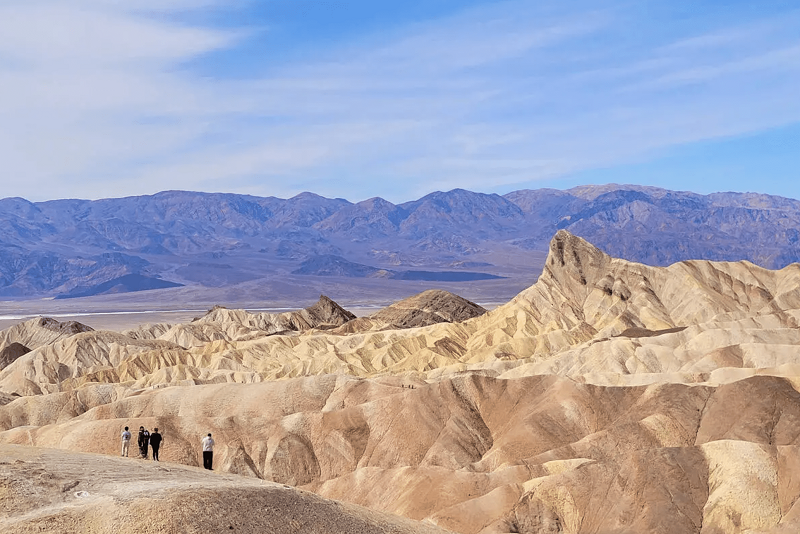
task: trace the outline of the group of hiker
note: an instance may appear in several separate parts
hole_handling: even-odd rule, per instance
[[[154,428],[152,433],[140,425],[137,441],[139,449],[139,457],[142,459],[148,459],[148,449],[152,447],[152,457],[153,461],[159,461],[159,450],[164,438],[158,431],[158,427]],[[205,469],[212,470],[214,441],[210,432],[201,441],[203,456],[203,465]],[[129,457],[129,448],[132,435],[127,426],[125,426],[121,436],[122,444],[121,457]]]
[[[164,437],[158,432],[157,426],[151,433],[141,425],[139,431],[137,441],[139,449],[139,457],[143,459],[148,459],[148,448],[152,447],[152,457],[154,461],[159,461],[159,449]],[[122,447],[121,456],[125,457],[129,457],[129,447],[132,436],[127,425],[122,432]]]

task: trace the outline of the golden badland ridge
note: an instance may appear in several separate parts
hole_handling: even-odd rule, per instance
[[[0,379],[0,443],[117,455],[122,426],[160,428],[165,437],[162,460],[197,466],[199,438],[211,431],[217,439],[216,465],[224,472],[255,477],[463,533],[614,532],[796,532],[800,527],[800,392],[800,265],[772,272],[749,263],[683,262],[661,269],[612,258],[576,236],[561,230],[552,240],[546,264],[538,282],[505,305],[485,313],[472,303],[430,295],[365,319],[353,319],[327,298],[293,318],[218,309],[186,325],[148,325],[127,333],[89,331],[60,335],[33,320],[3,332],[0,351],[16,343],[32,351],[10,351]],[[7,506],[0,519],[11,526],[22,514]],[[450,314],[437,314],[435,308],[449,306]]]

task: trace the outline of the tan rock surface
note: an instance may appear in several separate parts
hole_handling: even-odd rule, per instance
[[[217,440],[216,465],[223,471],[302,487],[318,494],[467,533],[793,532],[799,530],[800,460],[800,265],[772,272],[747,263],[686,262],[660,269],[611,258],[576,236],[560,231],[553,240],[546,266],[538,282],[502,307],[462,321],[452,295],[424,293],[385,311],[383,319],[349,320],[333,303],[322,299],[314,309],[280,316],[219,309],[187,325],[149,325],[124,334],[84,332],[45,341],[0,370],[0,442],[116,455],[122,426],[160,427],[165,437],[162,459],[195,466],[200,464],[199,438],[211,431]],[[435,316],[452,322],[425,324]]]
[[[204,316],[197,320],[202,323],[234,323],[260,331],[267,335],[285,332],[301,332],[315,328],[340,326],[346,322],[355,318],[353,314],[345,310],[329,298],[323,295],[318,302],[311,306],[302,310],[275,314],[271,313],[251,313],[244,310],[231,310],[221,307],[214,308]]]
[[[351,534],[373,533],[378,534],[445,533],[436,527],[342,503],[324,499],[307,492],[282,485],[175,465],[23,447],[3,445],[0,449],[0,531],[11,534],[54,532],[61,534],[110,534],[234,532],[256,534],[267,532],[282,534],[309,533]]]
[[[655,268],[611,258],[581,239],[562,231],[554,238],[545,270],[536,284],[505,305],[466,321],[392,330],[339,327],[334,336],[318,328],[345,324],[350,316],[327,298],[307,310],[285,314],[251,314],[242,310],[216,309],[195,323],[141,329],[118,339],[120,362],[107,369],[98,364],[90,372],[54,371],[51,365],[32,372],[22,357],[0,375],[0,391],[23,395],[78,387],[89,382],[116,382],[141,387],[163,384],[200,384],[227,381],[250,382],[338,372],[362,377],[415,371],[432,380],[459,371],[484,369],[508,377],[555,373],[589,383],[631,385],[668,381],[682,383],[724,383],[754,375],[794,376],[798,369],[794,354],[799,341],[800,266],[792,265],[780,271],[768,271],[747,263],[684,262],[665,268]],[[53,346],[50,360],[71,368],[71,344]],[[157,340],[169,343],[145,351],[142,342]],[[306,330],[305,334],[271,335],[285,329]],[[380,312],[400,318],[402,308]],[[65,383],[63,373],[71,375]]]
[[[230,384],[160,388],[110,400],[121,391],[99,390],[114,386],[96,386],[73,392],[22,398],[0,408],[1,442],[116,455],[122,426],[157,428],[166,436],[161,459],[190,465],[200,465],[199,439],[210,430],[219,444],[214,459],[221,470],[303,487],[320,495],[419,520],[425,520],[457,532],[535,532],[546,525],[558,525],[567,532],[700,532],[731,531],[732,518],[740,514],[742,525],[769,531],[794,517],[781,512],[795,510],[800,462],[794,461],[790,451],[798,451],[800,395],[785,378],[754,377],[718,387],[664,384],[636,387],[594,386],[551,375],[506,379],[470,374],[411,387],[402,378],[366,379],[329,375],[255,384]],[[58,406],[78,406],[58,396],[83,394],[84,411],[56,412]],[[52,406],[29,403],[52,397]],[[749,409],[729,405],[736,398]],[[758,399],[759,404],[750,406],[746,399]],[[50,422],[39,414],[49,411]]]
[[[78,333],[92,331],[92,328],[74,321],[60,322],[52,318],[40,317],[19,323],[0,332],[0,348],[7,346],[15,342],[32,349],[51,344],[59,340]]]

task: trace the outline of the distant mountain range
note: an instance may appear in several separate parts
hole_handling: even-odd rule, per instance
[[[55,296],[63,298],[179,286],[227,287],[254,280],[296,276],[330,276],[356,279],[381,277],[442,282],[514,277],[532,261],[532,252],[544,251],[555,232],[562,228],[591,241],[611,255],[654,265],[666,265],[683,259],[746,260],[768,268],[779,268],[800,259],[800,201],[761,194],[719,193],[704,195],[649,187],[608,185],[580,187],[564,191],[546,189],[517,191],[504,195],[476,193],[460,189],[432,193],[419,199],[396,205],[378,197],[356,203],[304,193],[289,199],[175,191],[146,196],[98,200],[58,200],[34,203],[18,198],[0,199],[0,296],[24,298]]]

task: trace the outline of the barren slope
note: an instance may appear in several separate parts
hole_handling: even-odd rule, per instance
[[[276,533],[380,534],[445,533],[436,527],[321,498],[309,493],[286,486],[229,475],[221,475],[171,464],[158,464],[50,450],[2,445],[0,454],[0,531],[11,534],[57,532],[61,534],[110,534],[234,532],[256,534],[267,532]]]
[[[789,380],[772,377],[754,377],[724,386],[655,385],[623,388],[586,385],[550,375],[504,380],[472,374],[427,384],[398,378],[359,379],[330,375],[251,385],[233,384],[162,388],[114,400],[114,391],[87,391],[19,399],[0,409],[2,431],[0,441],[116,455],[121,426],[158,427],[165,436],[162,460],[199,466],[199,439],[210,430],[218,442],[215,458],[217,469],[303,487],[321,495],[420,520],[428,520],[456,532],[539,532],[536,525],[549,521],[569,526],[566,532],[698,532],[702,524],[707,531],[740,532],[745,526],[769,529],[784,525],[799,527],[791,513],[800,493],[796,458],[800,450],[800,395]],[[734,514],[742,514],[740,531],[730,526]],[[31,404],[32,400],[67,395],[50,403]]]
[[[347,312],[322,299],[316,311],[276,317],[222,309],[186,325],[147,326],[129,333],[83,332],[49,342],[15,358],[0,374],[0,442],[115,455],[122,426],[160,427],[165,437],[162,459],[199,466],[199,439],[210,430],[218,441],[215,463],[220,470],[307,488],[323,497],[339,499],[465,533],[793,532],[798,530],[800,411],[800,265],[772,272],[749,263],[684,262],[660,269],[613,258],[563,230],[553,238],[546,266],[538,282],[501,308],[458,322],[477,311],[448,294],[423,294],[376,314],[374,323],[347,322]],[[454,321],[412,326],[435,318]]]
[[[133,333],[138,340],[114,336],[115,358],[104,357],[76,371],[73,345],[82,340],[105,348],[110,341],[104,333],[86,333],[38,349],[18,359],[0,374],[0,391],[26,395],[70,389],[91,382],[114,382],[136,388],[162,384],[212,383],[224,381],[247,382],[341,372],[362,377],[410,372],[433,378],[464,370],[480,369],[517,376],[552,372],[597,384],[654,383],[659,381],[720,383],[757,373],[792,377],[800,301],[800,266],[794,264],[775,272],[746,263],[685,262],[661,269],[611,258],[583,240],[561,230],[553,239],[547,264],[537,283],[503,306],[464,322],[442,323],[416,328],[364,330],[357,325],[326,332],[318,329],[343,324],[350,315],[332,302],[321,300],[315,310],[279,316],[218,309],[195,323]],[[281,329],[306,330],[305,334],[272,335]],[[376,315],[399,316],[398,311],[389,309]],[[159,337],[161,345],[146,341],[146,337]],[[47,365],[30,366],[43,359]]]

